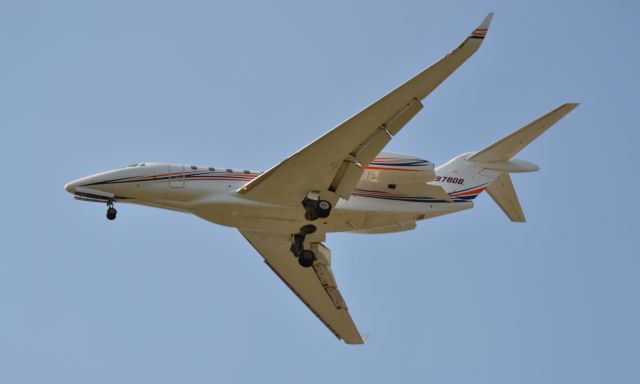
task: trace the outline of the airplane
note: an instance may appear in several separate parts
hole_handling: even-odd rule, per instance
[[[130,203],[190,213],[210,222],[236,228],[264,259],[267,265],[325,325],[336,337],[348,344],[363,344],[365,340],[356,327],[331,269],[331,251],[324,244],[327,233],[342,232],[366,234],[381,234],[413,230],[418,221],[473,208],[475,197],[486,191],[512,222],[525,222],[525,217],[509,174],[537,171],[539,167],[514,156],[579,104],[572,103],[563,104],[545,115],[480,151],[464,153],[437,167],[432,163],[419,157],[382,151],[385,146],[423,107],[421,101],[480,48],[494,14],[490,13],[457,48],[391,92],[275,166],[264,172],[240,169],[194,166],[169,163],[140,163],[74,180],[64,186],[78,200],[107,203],[107,220],[116,219],[115,203]]]

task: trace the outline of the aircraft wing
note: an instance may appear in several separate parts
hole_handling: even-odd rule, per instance
[[[326,326],[339,339],[343,340],[348,344],[363,344],[364,341],[350,315],[346,304],[338,288],[330,266],[330,257],[322,256],[328,254],[328,250],[321,243],[316,244],[324,250],[315,253],[319,256],[312,268],[302,268],[290,251],[291,237],[287,235],[241,230],[241,233],[262,256],[267,264],[281,279]]]
[[[427,96],[479,48],[490,24],[492,14],[488,14],[482,22],[459,46],[437,62],[402,85],[329,132],[264,173],[237,191],[252,199],[276,204],[293,205],[298,204],[310,192],[318,192],[325,199],[335,203],[339,197],[348,199],[366,167],[400,129],[416,115],[423,106],[420,100]]]

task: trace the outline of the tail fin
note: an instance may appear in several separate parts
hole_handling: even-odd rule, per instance
[[[578,103],[568,103],[559,107],[520,129],[475,154],[462,154],[436,169],[436,179],[434,183],[442,186],[449,195],[457,202],[471,201],[485,189],[510,219],[515,222],[525,222],[525,217],[511,180],[510,173],[538,171],[539,166],[519,159],[513,159],[514,156],[564,116],[577,107]]]
[[[486,190],[496,203],[509,218],[512,222],[525,222],[526,220],[510,177],[509,173],[503,173],[486,188]]]
[[[489,169],[504,171],[485,189],[512,222],[526,222],[525,217],[510,177],[510,172],[522,172],[535,171],[539,169],[536,165],[520,160],[510,159],[558,121],[578,106],[578,103],[567,103],[557,108],[522,128],[466,159]]]

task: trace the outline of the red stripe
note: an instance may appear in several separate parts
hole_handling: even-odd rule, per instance
[[[248,178],[244,179],[238,178],[189,178],[185,179],[170,179],[169,181],[173,182],[188,181],[249,181],[254,180]]]
[[[460,193],[454,193],[450,195],[456,197],[463,196],[477,194],[481,193],[486,188],[482,187],[471,191],[467,191]]]
[[[185,176],[191,174],[201,173],[207,171],[190,171],[186,172],[178,172],[159,174],[154,175],[150,176],[143,176],[136,180],[153,179],[160,177],[169,176],[178,176],[183,175]],[[232,176],[237,176],[249,178],[254,178],[259,176],[255,174],[237,173],[232,173],[220,172],[219,175]],[[214,177],[212,175],[208,177]]]

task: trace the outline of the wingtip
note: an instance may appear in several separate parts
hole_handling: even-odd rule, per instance
[[[567,111],[569,112],[576,108],[581,104],[579,103],[573,102],[575,103],[566,103],[561,106],[569,110]]]
[[[473,31],[469,37],[472,38],[480,39],[484,39],[485,36],[489,28],[491,21],[493,17],[493,12],[490,12],[483,20],[479,26]]]
[[[491,12],[487,14],[487,15],[483,20],[480,25],[479,28],[483,28],[488,29],[495,13]]]

